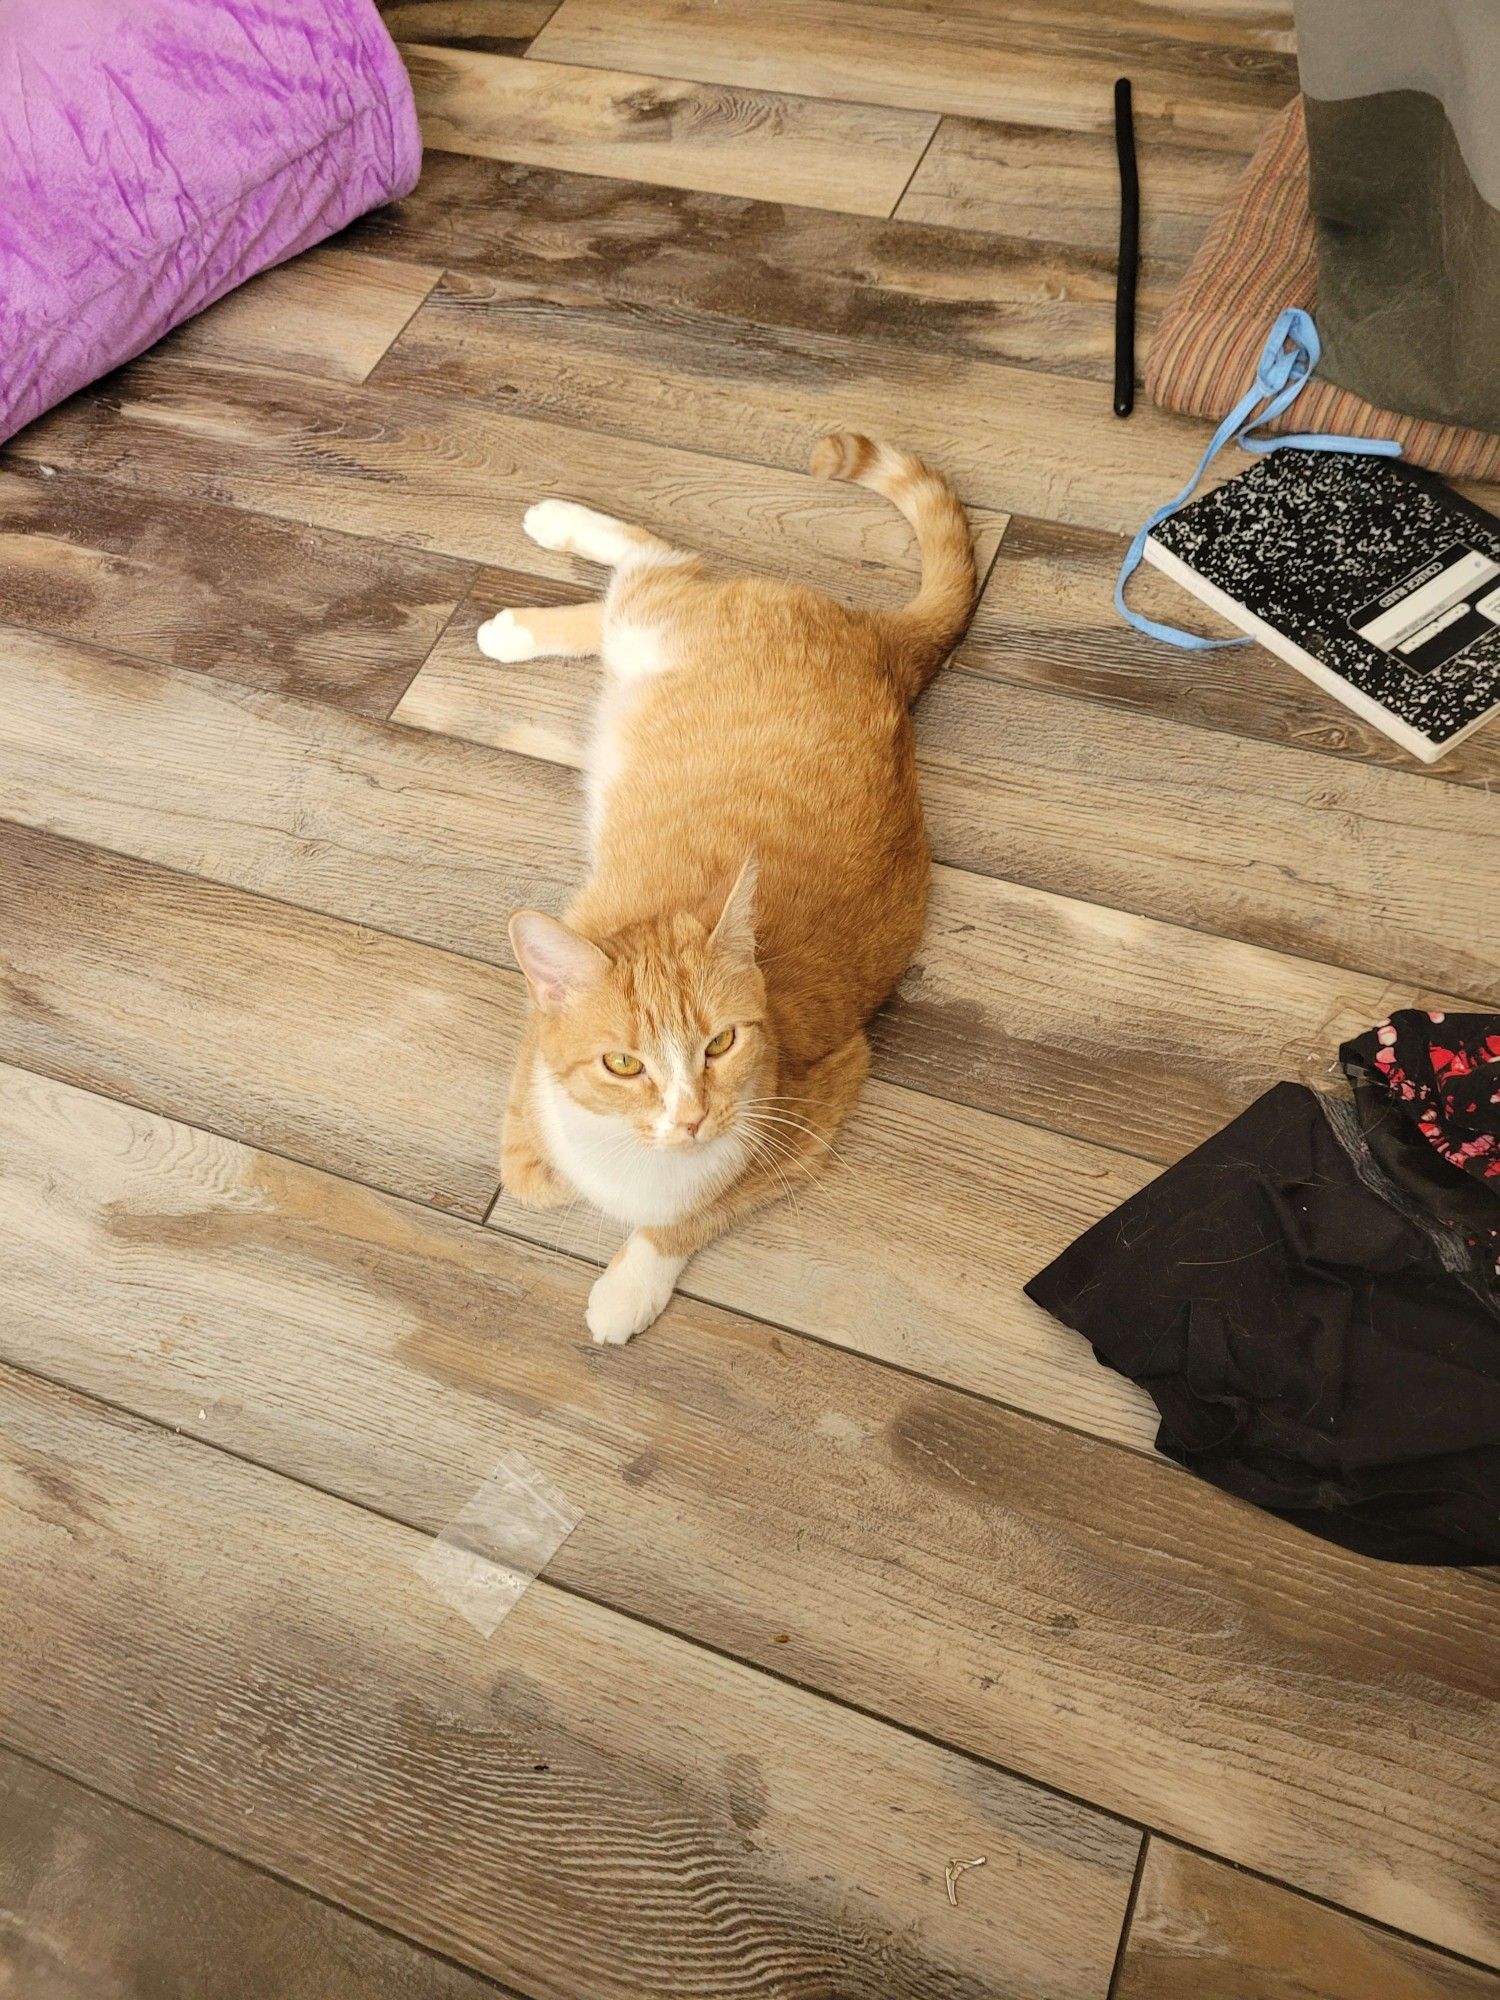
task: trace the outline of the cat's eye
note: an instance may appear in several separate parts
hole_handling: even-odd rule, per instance
[[[644,1067],[642,1060],[634,1055],[624,1052],[605,1052],[602,1058],[605,1068],[613,1075],[623,1078],[632,1078],[640,1075]]]
[[[726,1053],[734,1043],[737,1030],[732,1026],[719,1031],[706,1045],[706,1053],[708,1057],[718,1057]]]

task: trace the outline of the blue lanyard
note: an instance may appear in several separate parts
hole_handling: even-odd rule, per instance
[[[1249,644],[1248,638],[1209,638],[1163,624],[1131,608],[1124,599],[1125,585],[1140,563],[1150,531],[1190,499],[1215,455],[1232,439],[1248,452],[1267,453],[1285,447],[1387,456],[1401,456],[1402,444],[1393,440],[1374,440],[1342,435],[1300,434],[1266,437],[1251,434],[1284,412],[1297,397],[1320,357],[1320,342],[1312,317],[1304,310],[1289,307],[1279,315],[1261,352],[1254,384],[1218,426],[1193,476],[1181,492],[1155,511],[1136,533],[1119,571],[1114,594],[1115,607],[1128,624],[1151,637],[1194,651]]]

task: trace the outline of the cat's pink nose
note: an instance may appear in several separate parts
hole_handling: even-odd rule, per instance
[[[689,1119],[679,1118],[676,1122],[676,1128],[678,1132],[690,1138],[695,1138],[704,1122],[706,1114],[701,1112]]]

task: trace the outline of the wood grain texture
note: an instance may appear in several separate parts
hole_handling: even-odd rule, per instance
[[[1500,1993],[1500,1976],[1455,1961],[1215,1861],[1155,1837],[1150,1841],[1126,1949],[1111,2000],[1376,2000],[1494,2000]]]
[[[438,269],[320,246],[248,280],[167,337],[162,352],[262,362],[343,381],[362,381],[441,275]]]
[[[488,1649],[411,1587],[394,1598],[389,1522],[327,1509],[310,1484],[429,1531],[448,1519],[503,1448],[518,1448],[563,1485],[585,1517],[547,1569],[551,1580],[1038,1777],[1470,1952],[1500,1955],[1500,1824],[1490,1783],[1500,1739],[1495,1590],[1480,1577],[1365,1561],[1227,1499],[1169,1466],[1086,1441],[781,1331],[678,1299],[646,1342],[605,1352],[578,1338],[588,1271],[461,1223],[21,1075],[2,1090],[10,1294],[26,1311],[0,1328],[5,1355],[171,1428],[143,1444],[130,1507],[94,1484],[113,1470],[115,1425],[41,1448],[104,1529],[74,1540],[4,1521],[19,1581],[6,1606],[51,1670],[0,1690],[21,1748],[95,1762],[108,1789],[173,1815],[221,1809],[197,1724],[172,1712],[183,1674],[255,1690],[272,1663],[235,1657],[270,1640],[286,1649],[273,1711],[291,1737],[255,1758],[236,1734],[271,1722],[219,1693],[217,1742],[242,1766],[238,1840],[266,1835],[266,1785],[287,1793],[270,1830],[321,1847],[320,1802],[344,1792],[335,1758],[355,1757],[421,1806],[389,1817],[362,1800],[360,1842],[341,1843],[334,1866],[357,1867],[394,1835],[469,1857],[458,1892],[478,1919],[486,1858],[520,1829],[544,1842],[523,1774],[534,1758],[567,1771],[578,1734],[600,1749],[596,1799],[647,1794],[641,1816],[661,1821],[656,1758],[679,1755],[680,1866],[717,1845],[695,1816],[704,1783],[719,1802],[732,1757],[756,1756],[768,1809],[753,1837],[782,1879],[780,1910],[801,1910],[810,1873],[863,1884],[875,1936],[915,1918],[917,1941],[971,1954],[1030,1938],[1095,1963],[1094,1925],[1119,1916],[1119,1833],[920,1745],[899,1752],[1006,1806],[978,1826],[913,1782],[901,1820],[885,1818],[887,1734],[858,1723],[867,1762],[858,1776],[838,1746],[856,1721],[579,1606],[535,1585]],[[484,1777],[499,1757],[464,1731],[466,1780],[429,1799],[448,1768],[416,1710],[399,1755],[366,1712],[405,1661],[411,1619],[413,1668],[450,1714],[472,1659],[497,1727],[514,1726],[517,1686],[536,1689],[562,1741],[537,1742],[498,1797]],[[571,1991],[591,1990],[593,1923],[612,1918],[602,1807],[557,1786],[551,1825],[590,1865]],[[151,1759],[153,1795],[137,1799],[139,1731],[120,1731],[119,1702],[144,1708],[194,1759]],[[989,1851],[992,1863],[968,1900],[984,1929],[953,1925],[941,1896],[940,1859]],[[86,1603],[91,1700],[69,1699],[78,1604]],[[177,1428],[302,1481],[297,1493],[171,1434]],[[131,1606],[167,1593],[169,1618],[141,1633]],[[448,1870],[424,1873],[427,1922],[439,1921]],[[556,1616],[566,1627],[544,1667],[528,1648]],[[637,1923],[673,1893],[648,1871]],[[141,1509],[140,1559],[113,1569]],[[1033,1875],[1032,1844],[1049,1849],[1059,1876]],[[1001,1978],[973,1994],[1054,1988]],[[369,1911],[346,1877],[320,1886]]]
[[[16,1587],[0,1610],[0,1700],[17,1747],[96,1774],[112,1792],[524,1990],[531,2000],[655,2000],[661,1994],[838,1992],[852,2000],[976,2000],[1015,1985],[1066,2000],[1097,2000],[1105,1986],[1138,1836],[1014,1779],[537,1582],[489,1642],[465,1624],[415,1571],[426,1535],[21,1375],[0,1381],[0,1522]],[[418,1510],[426,1529],[460,1501],[494,1461],[493,1433],[470,1461],[430,1471]],[[993,1856],[957,1923],[943,1895],[942,1865],[954,1851]]]
[[[472,564],[272,520],[240,510],[130,489],[12,457],[0,466],[0,620],[277,692],[306,697],[370,716],[387,714],[435,641],[473,574]]]
[[[1119,230],[1119,175],[1112,132],[1087,132],[950,117],[944,119],[896,209],[897,218],[1074,246],[1114,258]],[[1185,145],[1164,139],[1140,147],[1141,247],[1149,279],[1154,264],[1175,275],[1194,253],[1209,223],[1229,199],[1247,156],[1221,148]]]
[[[1012,518],[986,593],[983,614],[959,652],[964,668],[996,679],[1100,699],[1138,713],[1225,730],[1231,734],[1331,752],[1397,768],[1410,775],[1490,790],[1500,785],[1500,728],[1490,725],[1434,766],[1422,765],[1263,647],[1184,654],[1125,627],[1112,606],[1113,585],[1128,544],[1124,535],[1018,516]],[[1222,635],[1232,629],[1145,564],[1130,583],[1130,601],[1149,614],[1196,631]]]
[[[1155,35],[1228,48],[1277,50],[1286,53],[1295,51],[1294,8],[1277,0],[1000,0],[986,11],[992,25],[1001,21],[1020,27],[1052,29],[1088,24],[1107,32],[1111,37],[1139,42]],[[930,0],[869,0],[870,5],[908,14],[930,6]],[[956,12],[945,5],[948,35],[965,32],[968,26],[962,7]],[[946,60],[946,50],[937,57],[940,64]]]
[[[936,677],[917,713],[924,795],[934,852],[947,863],[1338,965],[1440,986],[1500,1006],[1500,810],[1482,793],[1215,731],[1203,731],[954,672]]]
[[[936,868],[926,934],[893,1002],[873,1023],[876,1072],[912,1086],[1153,1159],[1169,1161],[1216,1131],[1275,1080],[1323,1077],[1341,1041],[1386,1018],[1395,1006],[1461,1007],[1461,1000],[1007,882]]]
[[[448,395],[631,439],[646,438],[790,469],[805,466],[811,439],[844,426],[920,450],[951,477],[966,501],[1120,528],[1150,512],[1173,477],[1185,484],[1203,450],[1200,426],[1145,406],[1128,424],[1103,425],[1098,383],[1006,365],[892,348],[885,343],[699,320],[682,312],[601,307],[584,310],[513,298],[481,276],[460,272],[447,277],[374,372],[377,385],[421,396],[441,387]],[[1036,331],[1039,352],[1046,345],[1045,322]]]
[[[1137,127],[1144,138],[1190,139],[1249,151],[1269,118],[1297,89],[1295,58],[1284,49],[1203,37],[1200,24],[1178,9],[1115,4],[1106,9],[996,6],[989,0],[952,0],[940,7],[865,0],[739,0],[730,8],[707,0],[638,0],[623,8],[609,0],[566,0],[532,45],[529,60],[609,65],[747,86],[796,89],[822,98],[887,104],[1027,124],[1095,131],[1111,129],[1113,79],[1126,71],[1133,77]]]
[[[1357,970],[1385,971],[1485,1000],[1500,992],[1500,913],[1489,887],[1500,874],[1500,821],[1483,795],[1224,734],[1120,715],[1104,704],[1077,702],[951,670],[936,677],[918,709],[917,733],[930,835],[939,862]],[[498,607],[490,580],[482,578],[396,710],[402,720],[544,758],[580,763],[594,697],[596,670],[587,662],[537,661],[495,671],[472,643],[476,624]],[[1435,853],[1443,855],[1442,880],[1434,880]]]
[[[601,437],[571,425],[538,422],[405,390],[330,386],[231,365],[142,361],[123,373],[108,390],[86,393],[28,428],[9,448],[26,459],[89,470],[118,483],[184,498],[217,498],[254,511],[579,583],[578,596],[599,588],[600,568],[533,545],[521,531],[523,510],[541,496],[560,495],[631,516],[677,543],[745,568],[801,579],[868,604],[900,604],[914,589],[919,563],[910,529],[886,500],[864,490],[753,464],[729,464],[659,443]],[[969,511],[984,564],[994,556],[1006,517],[978,506]],[[822,427],[805,433],[808,453]]]
[[[582,875],[581,808],[572,774],[534,760],[515,759],[424,731],[414,731],[17,631],[0,631],[0,796],[10,819],[181,871],[492,960],[511,962],[505,925],[518,906],[562,907]]]
[[[540,169],[433,151],[413,194],[363,219],[341,240],[383,256],[438,263],[482,277],[496,298],[680,312],[822,336],[873,339],[928,353],[1028,362],[1046,339],[1061,366],[1096,353],[1101,321],[1113,308],[1114,251],[1031,241],[1019,233],[990,235],[978,246],[971,231],[865,217]],[[1168,291],[1147,274],[1139,292],[1142,313],[1158,310]],[[712,326],[715,346],[734,341],[735,328]]]
[[[398,42],[416,42],[502,55],[520,56],[554,11],[558,0],[377,0],[389,34]]]
[[[0,822],[0,1057],[172,1114],[468,1214],[482,1215],[496,1186],[505,1058],[520,1028],[519,979],[494,968]]]
[[[295,2000],[504,2000],[501,1988],[41,1766],[0,1750],[0,1990],[21,2000],[247,2000],[256,1995]]]
[[[425,147],[524,163],[874,215],[890,215],[935,128],[936,119],[925,112],[826,102],[819,99],[673,78],[410,44],[402,48],[415,93]]]

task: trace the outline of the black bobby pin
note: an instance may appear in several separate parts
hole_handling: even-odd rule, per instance
[[[1114,412],[1119,417],[1128,417],[1133,410],[1135,386],[1135,319],[1139,248],[1139,191],[1134,134],[1131,84],[1127,78],[1119,78],[1114,85],[1114,121],[1120,185],[1120,216],[1116,298]]]

